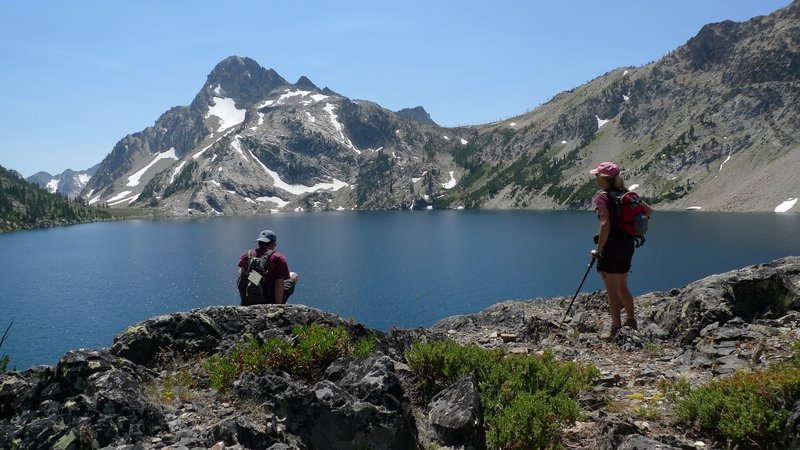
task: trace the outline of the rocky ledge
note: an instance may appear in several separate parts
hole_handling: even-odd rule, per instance
[[[382,333],[303,305],[205,308],[153,318],[132,327],[118,336],[110,349],[69,351],[56,365],[0,374],[0,449],[153,448],[180,449],[206,448],[289,449],[368,448],[381,449],[486,448],[480,400],[474,378],[467,376],[426,402],[421,403],[404,356],[414,341],[446,339],[525,354],[551,349],[557,358],[593,363],[602,372],[593,389],[581,397],[582,418],[562,433],[561,442],[564,448],[631,449],[695,449],[722,448],[725,444],[674,424],[674,405],[662,397],[661,384],[682,379],[695,386],[742,369],[758,369],[791,357],[790,345],[800,338],[800,257],[790,257],[713,276],[667,292],[652,292],[636,299],[639,330],[624,329],[613,343],[598,338],[608,323],[604,292],[579,294],[558,338],[552,336],[571,297],[502,302],[473,315],[449,317],[427,329],[394,330]],[[311,384],[282,372],[243,373],[235,384],[235,392],[223,394],[212,389],[199,361],[206,355],[224,353],[246,339],[290,338],[293,326],[313,323],[344,327],[354,337],[377,333],[376,351],[366,358],[342,358],[332,362],[318,382]],[[785,446],[797,449],[800,430],[800,403],[785,425]],[[174,379],[183,372],[197,382],[187,383]],[[165,396],[163,386],[173,386]]]

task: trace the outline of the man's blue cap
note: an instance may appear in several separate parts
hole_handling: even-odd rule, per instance
[[[267,243],[276,241],[277,237],[273,231],[269,230],[264,230],[259,233],[258,239],[257,237],[256,242],[263,242]]]

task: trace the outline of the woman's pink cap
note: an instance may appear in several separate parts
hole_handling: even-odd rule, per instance
[[[596,168],[591,170],[590,173],[594,175],[598,174],[610,177],[616,177],[620,172],[619,167],[615,164],[611,162],[603,162]]]

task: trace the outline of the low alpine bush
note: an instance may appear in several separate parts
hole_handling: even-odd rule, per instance
[[[8,371],[8,367],[10,363],[10,358],[7,354],[3,354],[0,358],[0,373],[5,373]],[[13,324],[12,320],[8,326],[0,339],[0,347],[1,349],[10,329]]]
[[[407,356],[408,363],[426,400],[443,388],[469,373],[473,373],[476,378],[484,410],[487,443],[490,448],[516,449],[545,448],[554,444],[561,429],[578,418],[580,410],[576,400],[578,394],[590,387],[600,373],[594,366],[557,361],[551,351],[546,351],[542,356],[528,355],[509,355],[502,349],[487,350],[475,345],[461,346],[451,341],[416,343]]]
[[[8,369],[8,366],[10,362],[10,357],[6,354],[4,354],[0,359],[0,373],[6,373]]]
[[[727,441],[732,446],[756,446],[760,448],[774,448],[782,438],[784,425],[794,404],[800,397],[800,347],[797,343],[793,346],[794,358],[788,361],[774,364],[762,371],[740,371],[729,378],[712,381],[695,389],[690,389],[683,400],[679,400],[676,413],[679,422],[695,426],[702,431],[709,432]]]
[[[295,326],[292,331],[294,340],[272,339],[262,343],[252,337],[245,344],[237,344],[228,355],[214,355],[207,359],[203,365],[214,388],[224,390],[230,387],[242,372],[261,372],[267,369],[281,370],[309,381],[316,379],[327,367],[332,362],[341,357],[350,355],[361,357],[369,355],[375,347],[376,338],[373,334],[355,341],[343,327],[332,327],[314,324],[305,326]]]

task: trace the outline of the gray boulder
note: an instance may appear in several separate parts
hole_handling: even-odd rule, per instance
[[[0,404],[4,417],[0,424],[0,448],[93,448],[138,442],[165,429],[166,423],[161,407],[150,399],[144,392],[145,383],[152,380],[152,374],[146,369],[103,351],[78,350],[66,354],[59,362],[55,371],[44,368],[35,368],[20,374],[14,372],[0,376],[1,393]]]
[[[247,449],[254,450],[264,450],[273,446],[277,442],[266,433],[264,425],[255,423],[248,419],[241,417],[224,419],[212,427],[204,434],[206,447],[211,447],[216,443],[221,442],[225,444],[226,448],[237,446]]]
[[[758,319],[779,317],[800,306],[800,289],[797,284],[800,279],[800,257],[787,257],[769,263],[756,265],[725,273],[711,276],[685,286],[677,295],[674,301],[667,302],[664,309],[655,312],[651,319],[669,333],[669,337],[685,345],[690,344],[699,336],[704,328],[716,322],[723,325],[737,317],[749,324]]]
[[[439,443],[447,446],[461,448],[465,450],[479,450],[487,448],[484,427],[483,408],[474,374],[468,374],[433,397],[429,405],[428,419]]]
[[[349,357],[340,359],[331,364],[325,373],[325,379],[310,387],[283,372],[269,372],[259,375],[244,372],[235,384],[236,395],[243,400],[258,403],[274,418],[274,425],[284,428],[285,434],[295,436],[310,448],[376,448],[399,449],[414,447],[416,431],[411,413],[411,405],[395,372],[393,361],[382,354],[374,354],[362,359]]]
[[[227,306],[210,307],[152,318],[129,328],[115,338],[111,353],[145,366],[153,365],[160,354],[167,353],[188,356],[203,352],[207,353],[228,350],[247,336],[258,337],[264,340],[275,337],[289,338],[292,328],[296,325],[318,324],[343,327],[355,336],[366,336],[369,331],[361,325],[348,322],[333,314],[301,305],[256,305],[243,308]]]
[[[309,389],[288,391],[274,397],[275,413],[284,418],[287,430],[291,434],[297,436],[310,448],[336,448],[340,449],[359,448],[406,449],[415,447],[415,439],[409,417],[401,411],[393,410],[361,400],[336,384],[328,380],[323,380]]]
[[[401,411],[409,406],[399,379],[394,370],[394,362],[385,355],[373,354],[362,360],[355,358],[342,358],[332,363],[328,368],[325,374],[325,378],[333,382],[359,399],[394,411]]]

